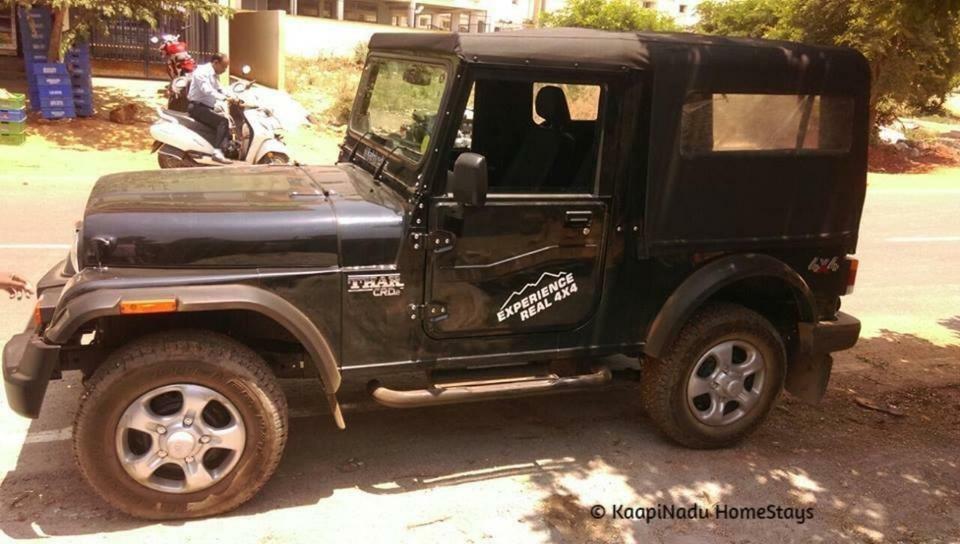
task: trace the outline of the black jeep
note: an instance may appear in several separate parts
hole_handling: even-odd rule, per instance
[[[638,377],[637,396],[663,433],[689,448],[723,447],[744,438],[762,422],[782,389],[814,402],[824,394],[834,353],[854,345],[860,322],[838,311],[841,297],[853,288],[858,227],[866,186],[869,72],[863,56],[852,50],[767,41],[676,35],[554,30],[489,34],[379,34],[374,36],[338,165],[124,173],[102,177],[92,191],[74,249],[40,281],[35,319],[4,348],[3,368],[9,405],[23,415],[37,418],[48,382],[67,370],[81,370],[86,384],[73,435],[79,467],[96,490],[114,506],[143,518],[186,518],[225,512],[253,497],[276,469],[287,437],[287,407],[277,377],[319,379],[336,424],[344,428],[337,392],[364,388],[383,406],[406,408],[605,386],[616,377]]]

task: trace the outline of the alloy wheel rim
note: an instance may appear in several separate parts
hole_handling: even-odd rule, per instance
[[[138,483],[153,490],[169,493],[191,493],[207,489],[220,481],[233,470],[243,453],[246,442],[245,426],[239,411],[227,398],[211,388],[194,384],[173,384],[153,389],[140,396],[129,405],[121,416],[116,429],[116,454],[126,473]]]
[[[740,340],[728,340],[712,346],[701,355],[689,376],[686,390],[687,404],[692,414],[699,422],[709,426],[723,426],[735,423],[754,410],[759,403],[766,384],[766,361],[760,351],[750,343]]]

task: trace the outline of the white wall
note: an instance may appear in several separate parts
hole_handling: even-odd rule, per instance
[[[287,55],[305,57],[330,56],[352,56],[360,43],[366,44],[374,33],[383,32],[424,32],[422,30],[385,25],[328,19],[304,16],[286,16],[284,32],[285,37],[284,50]]]

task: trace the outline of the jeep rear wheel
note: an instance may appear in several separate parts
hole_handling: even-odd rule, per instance
[[[782,339],[774,327],[759,314],[741,306],[730,304],[713,304],[696,313],[684,327],[663,358],[645,360],[642,368],[641,385],[642,403],[656,426],[670,438],[691,448],[717,448],[731,445],[743,439],[757,428],[767,416],[783,386],[786,358]]]
[[[273,474],[282,455],[287,433],[286,403],[278,383],[262,359],[250,349],[225,336],[206,332],[178,331],[143,337],[117,350],[95,372],[84,395],[74,424],[74,450],[79,468],[95,490],[110,504],[136,517],[151,519],[172,519],[202,517],[229,511],[252,498]]]

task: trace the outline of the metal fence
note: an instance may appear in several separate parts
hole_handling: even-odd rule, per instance
[[[178,34],[187,42],[191,55],[199,62],[205,62],[218,50],[218,26],[216,18],[205,21],[199,15],[190,14],[177,17],[160,17],[156,28],[151,28],[147,23],[119,18],[113,19],[106,22],[105,28],[93,30],[90,37],[91,55],[92,59],[122,62],[138,70],[142,67],[143,77],[156,77],[164,72],[150,68],[164,65],[164,60],[156,45],[150,42],[150,37],[162,34]]]

